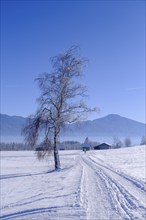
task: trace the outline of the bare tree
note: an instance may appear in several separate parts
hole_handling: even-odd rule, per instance
[[[140,145],[146,145],[146,136],[144,136],[141,138],[141,142]]]
[[[128,136],[126,139],[125,137],[124,143],[126,147],[127,147],[131,146],[131,140]]]
[[[44,158],[46,152],[47,153],[53,149],[54,155],[55,169],[60,169],[60,162],[57,144],[58,139],[60,132],[61,128],[67,123],[71,123],[83,119],[87,112],[95,111],[97,109],[91,109],[83,102],[83,98],[87,97],[86,93],[87,91],[85,86],[79,83],[79,80],[82,75],[86,62],[80,55],[79,52],[78,47],[75,46],[63,53],[50,59],[52,66],[52,71],[49,73],[44,73],[39,76],[36,80],[41,91],[41,94],[38,100],[39,107],[35,115],[32,116],[29,120],[23,131],[25,135],[25,139],[32,147],[35,146],[39,139],[39,136],[43,134],[43,143],[45,146],[45,152],[42,154]]]
[[[115,136],[114,138],[113,136],[113,144],[112,148],[121,148],[123,144],[122,143],[122,142],[119,138]]]

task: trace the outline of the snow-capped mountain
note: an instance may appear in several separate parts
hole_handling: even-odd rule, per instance
[[[81,122],[78,122],[70,125],[66,125],[64,129],[62,130],[61,135],[61,139],[69,140],[73,140],[75,139],[80,141],[86,139],[84,138],[89,137],[95,140],[97,140],[100,138],[112,138],[115,136],[122,138],[128,137],[133,138],[140,138],[145,135],[145,131],[146,125],[143,123],[138,122],[115,114],[110,114],[110,115],[97,119],[93,120],[89,120]],[[10,116],[2,114],[0,115],[1,119],[1,137],[2,141],[7,141],[7,139],[12,139],[10,140],[15,141],[20,136],[22,140],[21,132],[24,125],[26,121],[26,118],[18,116]]]

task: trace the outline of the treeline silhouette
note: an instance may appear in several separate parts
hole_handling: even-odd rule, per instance
[[[16,142],[11,143],[7,143],[1,142],[0,145],[0,151],[16,151],[35,150],[38,148],[42,148],[42,144],[38,145],[40,144],[37,145],[33,148],[26,144],[20,143],[14,143]],[[58,142],[58,149],[63,150],[73,150],[73,149],[77,150],[81,150],[81,143],[77,141],[66,141],[62,142]]]

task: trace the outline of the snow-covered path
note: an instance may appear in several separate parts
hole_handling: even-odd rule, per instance
[[[86,157],[82,158],[83,161],[84,173],[86,173],[85,184],[86,191],[85,195],[88,199],[88,204],[87,219],[120,219],[118,220],[127,219],[145,219],[146,215],[146,196],[144,187],[144,183],[137,182],[136,180],[129,178],[109,167],[100,163],[98,163],[98,159],[90,154],[90,157]],[[95,183],[92,186],[91,183]]]
[[[49,165],[50,169],[48,173],[48,164],[44,161],[39,163],[34,156],[33,152],[1,152],[1,217],[1,219],[32,220],[74,220],[144,220],[146,217],[146,192],[144,187],[145,181],[144,172],[145,162],[144,158],[145,146],[134,148],[133,152],[137,155],[136,158],[131,156],[131,161],[129,165],[130,169],[133,165],[133,172],[130,176],[128,172],[127,158],[120,159],[123,162],[115,166],[114,161],[109,163],[107,158],[111,152],[113,158],[119,152],[116,150],[112,152],[109,150],[101,152],[90,151],[85,154],[80,151],[65,151],[60,153],[62,168],[60,172],[53,172],[53,158],[50,158]],[[130,149],[120,149],[122,158],[122,151],[125,155],[125,151]],[[139,168],[140,173],[137,179],[134,174],[136,174]],[[132,150],[128,156],[128,157],[128,161],[129,161]],[[136,172],[134,172],[135,166],[136,168]],[[132,160],[133,157],[135,161]],[[137,166],[136,164],[141,164]]]

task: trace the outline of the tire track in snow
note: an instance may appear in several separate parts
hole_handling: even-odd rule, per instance
[[[99,167],[103,169],[102,170],[109,174],[110,174],[111,177],[114,178],[119,181],[121,185],[123,185],[126,190],[126,191],[131,192],[132,190],[132,193],[130,194],[134,195],[135,199],[139,201],[143,205],[141,206],[146,206],[146,196],[145,192],[146,192],[144,185],[144,182],[143,184],[139,182],[136,185],[136,181],[132,180],[133,179],[127,177],[127,174],[126,177],[122,174],[118,172],[117,172],[113,169],[111,167],[107,167],[104,163],[103,165],[92,159],[92,157],[90,157],[88,158],[90,162],[94,164],[94,165]],[[95,156],[94,158],[96,158]]]
[[[137,189],[138,189],[138,188],[144,192],[146,192],[146,187],[145,183],[137,179],[131,178],[133,177],[126,175],[128,174],[122,173],[120,170],[120,172],[114,169],[114,168],[107,164],[106,166],[104,163],[105,162],[101,160],[94,155],[92,154],[90,154],[89,158],[94,162],[102,166],[103,167],[104,167],[110,170],[115,173],[124,178],[130,182],[134,185],[135,185]],[[97,161],[98,159],[98,163]],[[99,162],[100,161],[102,162]]]
[[[139,192],[141,192],[138,187],[138,193],[134,184],[133,188],[130,188],[132,184],[130,183],[131,185],[127,187],[127,184],[129,184],[129,181],[123,177],[119,176],[119,174],[106,167],[101,165],[94,161],[90,158],[85,157],[87,158],[83,158],[84,163],[86,163],[94,172],[96,177],[101,179],[102,188],[104,185],[110,199],[110,201],[116,212],[117,213],[122,217],[122,219],[128,220],[135,219],[141,220],[145,219],[146,210],[142,203],[133,194],[133,190],[135,195],[136,192],[136,196]],[[144,202],[145,202],[143,194],[140,194],[140,199],[142,195],[143,201]],[[132,190],[131,194],[129,191],[131,191]]]
[[[87,164],[84,160],[84,158],[80,158],[80,162],[83,167],[83,171],[81,183],[81,205],[86,209],[87,219],[88,220],[122,220],[122,218],[118,217],[117,213],[115,212],[115,208],[112,204],[111,199],[109,202],[109,198],[108,193],[101,180],[101,178],[95,174],[95,172],[92,167]]]
[[[74,219],[77,220],[81,220],[83,219],[79,217],[82,216],[82,209],[81,211],[79,207],[77,207],[73,209],[72,207],[60,206],[59,207],[55,206],[54,207],[42,208],[37,208],[25,210],[17,212],[14,213],[1,216],[0,219],[5,220],[17,219],[18,220],[29,220],[33,219],[38,220],[70,220]]]
[[[114,180],[106,175],[102,170],[100,174],[100,175],[107,187],[107,189],[111,195],[112,198],[114,203],[116,204],[115,206],[118,213],[120,213],[121,216],[123,216],[123,219],[127,219],[131,220],[132,219],[136,219],[140,220],[141,219],[145,219],[145,211],[144,207],[139,205],[137,200],[135,200],[135,198],[119,184]],[[117,204],[116,202],[117,200]]]
[[[87,191],[86,192],[87,188],[86,190],[85,179],[85,173],[84,168],[81,164],[82,170],[82,171],[81,175],[79,188],[78,192],[79,200],[79,206],[82,207],[85,212],[86,216],[87,216],[88,201],[87,194],[86,195]],[[87,218],[84,218],[84,220],[87,220]]]

